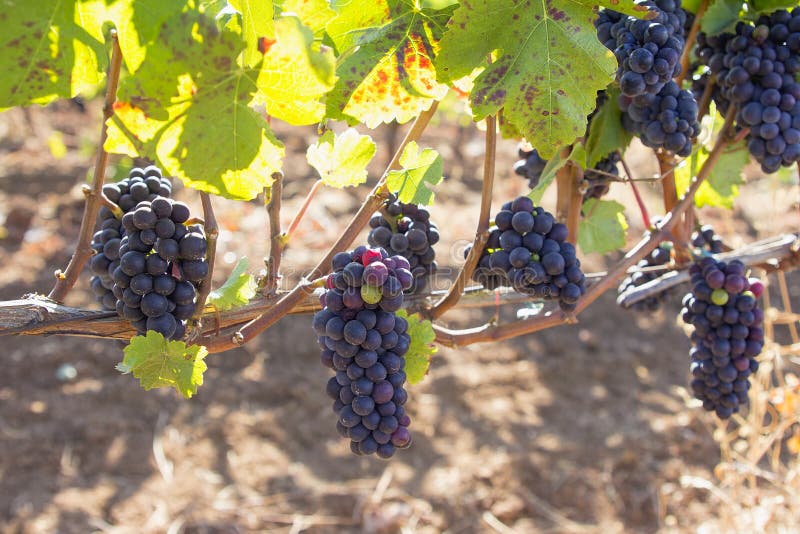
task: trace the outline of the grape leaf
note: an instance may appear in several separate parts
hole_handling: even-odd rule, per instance
[[[387,184],[390,190],[396,193],[400,202],[429,206],[433,203],[434,193],[428,186],[438,184],[443,179],[443,160],[435,149],[427,148],[419,152],[416,142],[411,141],[405,148],[399,162],[403,169],[390,171],[387,176]]]
[[[701,25],[700,30],[708,34],[714,35],[728,31],[732,31],[736,24],[740,19],[740,11],[743,3],[739,0],[714,0],[709,6],[701,21]]]
[[[749,3],[752,8],[755,15],[769,14],[780,9],[787,9],[791,10],[791,9],[799,6],[797,0],[751,0]]]
[[[533,200],[534,204],[539,204],[546,190],[556,177],[556,172],[568,162],[572,158],[572,154],[575,150],[574,146],[570,156],[565,158],[561,156],[562,150],[560,149],[548,160],[540,176],[539,181],[536,186],[529,192],[528,196]]]
[[[597,39],[593,23],[596,16],[594,9],[597,2],[581,0],[567,2],[552,0],[532,3],[519,0],[478,0],[462,3],[448,23],[440,44],[441,50],[434,61],[440,81],[451,81],[466,75],[485,62],[486,55],[495,52],[497,57],[476,79],[470,98],[474,119],[479,120],[504,108],[506,120],[518,129],[545,159],[551,158],[559,147],[571,143],[585,132],[586,116],[594,109],[596,92],[608,85],[617,67],[616,59]],[[627,1],[614,0],[600,3],[619,11],[641,14],[647,9]]]
[[[744,167],[749,161],[749,153],[744,140],[729,146],[723,152],[704,183],[700,185],[694,199],[695,205],[699,207],[708,206],[732,209],[735,199],[739,193],[739,185],[743,184],[742,173]],[[705,147],[699,147],[686,162],[685,160],[675,171],[676,188],[680,195],[687,190],[692,179],[708,157],[710,151]]]
[[[314,49],[314,37],[312,31],[302,25],[299,18],[292,16],[286,16],[275,21],[276,40],[265,54],[258,73],[257,84],[259,91],[254,100],[254,104],[264,104],[268,114],[295,125],[311,124],[319,121],[324,116],[325,106],[319,99],[333,88],[335,79],[334,73],[335,63],[333,52],[328,46],[318,51]]]
[[[408,351],[405,356],[406,363],[404,369],[406,373],[409,384],[413,385],[421,382],[427,373],[430,363],[430,358],[438,351],[434,344],[435,338],[435,334],[430,321],[424,320],[417,314],[413,314],[409,315],[405,310],[398,310],[397,315],[405,318],[408,322],[408,328],[407,332],[411,339]]]
[[[622,127],[621,118],[621,111],[616,101],[619,95],[619,88],[610,87],[606,90],[607,98],[592,119],[585,145],[587,153],[587,160],[579,163],[586,169],[591,169],[602,159],[610,153],[618,150],[623,154],[633,136]]]
[[[326,27],[341,56],[335,73],[339,78],[327,101],[327,116],[336,119],[345,119],[351,122],[360,121],[372,128],[383,122],[397,121],[403,123],[417,116],[431,105],[434,99],[441,99],[447,91],[447,86],[437,83],[432,60],[442,26],[453,10],[452,6],[442,10],[418,9],[412,0],[394,0],[392,10],[386,0],[354,0],[350,2],[337,2],[338,15]]]
[[[697,11],[703,0],[682,0],[681,7],[685,10],[689,11],[693,13],[697,13]]]
[[[248,265],[248,261],[247,257],[242,257],[237,263],[230,275],[222,286],[210,292],[207,299],[207,304],[216,307],[218,311],[223,311],[242,306],[248,303],[256,295],[257,285],[254,277],[247,272]]]
[[[146,46],[146,59],[134,77],[127,78],[120,88],[115,114],[108,122],[108,139],[105,146],[109,152],[154,158],[167,174],[181,178],[187,186],[234,199],[251,199],[271,183],[271,174],[280,168],[284,147],[273,135],[266,120],[250,106],[257,89],[258,70],[240,68],[235,62],[245,45],[240,36],[228,27],[220,29],[209,15],[197,10],[189,10],[177,14],[163,24],[156,40]],[[195,48],[191,53],[187,52],[187,38]],[[192,27],[191,36],[187,36],[182,29]]]
[[[61,97],[70,97],[93,90],[104,79],[104,71],[107,64],[107,55],[102,28],[106,15],[105,3],[99,0],[6,0],[0,8],[0,49],[4,50],[0,58],[0,64],[3,74],[0,78],[0,109],[20,105],[45,104]]]
[[[273,1],[276,18],[281,13],[290,13],[296,15],[305,26],[312,30],[316,39],[320,39],[324,34],[326,26],[337,14],[330,6],[328,0],[275,0]]]
[[[275,35],[275,29],[273,23],[273,11],[272,0],[228,0],[232,7],[242,14],[242,35],[247,45],[243,55],[244,65],[251,67],[255,66],[262,58],[264,43],[272,39]]]
[[[318,171],[324,184],[336,188],[342,188],[350,186],[357,186],[366,182],[367,178],[367,166],[372,159],[376,151],[376,143],[367,135],[361,135],[354,129],[350,128],[338,136],[333,131],[329,130],[319,138],[316,144],[309,146],[306,156],[308,163]]]
[[[584,255],[594,252],[602,254],[620,249],[625,245],[625,238],[628,224],[624,215],[625,207],[618,202],[605,200],[589,199],[583,205],[584,218],[580,221],[578,235],[578,243]]]
[[[118,0],[110,6],[110,16],[117,28],[118,38],[122,56],[129,73],[135,73],[145,60],[148,45],[154,42],[158,37],[162,26],[165,22],[183,11],[186,7],[186,0]]]
[[[131,156],[146,155],[153,156],[166,173],[179,178],[189,187],[234,199],[251,199],[272,183],[271,174],[279,169],[284,147],[273,135],[266,120],[248,105],[254,87],[250,78],[244,74],[233,77],[211,89],[194,93],[191,87],[187,87],[186,101],[168,108],[169,115],[164,121],[151,118],[140,108],[128,102],[116,102],[114,115],[108,121],[108,138],[105,145],[107,151]]]
[[[130,373],[140,381],[140,385],[146,390],[163,387],[171,387],[186,398],[192,397],[203,382],[203,374],[207,368],[204,358],[209,354],[204,346],[194,345],[187,347],[183,341],[168,341],[158,332],[148,331],[146,336],[135,336],[124,350],[123,360],[116,368],[125,374]]]

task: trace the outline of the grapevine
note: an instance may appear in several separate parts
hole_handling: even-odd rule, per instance
[[[55,23],[57,12],[4,8],[11,60],[0,59],[9,76],[0,97],[2,108],[46,103],[98,89],[107,64],[106,91],[98,155],[75,250],[65,271],[58,271],[49,299],[29,298],[12,305],[2,334],[67,334],[117,338],[127,343],[119,369],[133,374],[146,388],[168,386],[189,397],[202,382],[203,357],[244,346],[289,313],[310,313],[323,364],[336,374],[327,382],[339,435],[349,440],[352,453],[387,458],[412,444],[406,403],[412,383],[424,378],[432,349],[419,348],[423,338],[451,347],[509,339],[577,321],[580,314],[610,288],[618,287],[618,302],[637,311],[657,309],[677,284],[691,282],[681,318],[691,327],[692,390],[703,407],[725,420],[742,410],[764,340],[761,282],[746,277],[748,265],[793,268],[797,262],[797,234],[783,236],[755,261],[746,247],[731,252],[708,225],[695,228],[694,206],[733,206],[746,151],[766,175],[800,163],[800,9],[767,9],[753,2],[737,3],[728,19],[705,1],[699,8],[674,0],[622,1],[607,5],[547,2],[522,10],[498,9],[497,3],[326,3],[318,10],[280,4],[257,13],[241,3],[166,3],[157,15],[143,15],[121,0],[97,4],[91,18],[76,8],[76,18]],[[446,95],[455,94],[474,121],[485,121],[480,209],[474,235],[463,231],[464,259],[434,248],[443,236],[462,231],[443,216],[434,224],[435,200],[458,190],[444,176],[455,168],[423,133],[441,105],[453,112]],[[217,233],[211,196],[249,202],[263,194],[269,250],[262,273],[237,263],[236,275],[211,291]],[[282,265],[287,250],[304,248],[302,229],[338,209],[323,191],[364,186],[372,188],[310,271]],[[287,151],[277,125],[310,126],[305,160],[319,175],[295,215],[281,219],[301,169],[283,162]],[[659,176],[650,179],[664,196],[664,210],[652,225],[624,157],[633,136],[658,160]],[[491,219],[498,133],[521,142],[513,172],[527,180],[529,193],[517,179],[499,188],[511,197]],[[482,307],[523,303],[515,321],[499,313],[478,326],[454,330],[442,316],[466,298]],[[626,207],[608,194],[622,164],[647,231],[630,249]],[[87,262],[92,275],[87,283],[102,310],[76,310],[63,303]],[[154,162],[132,169],[124,180],[103,185],[110,153]],[[403,140],[380,147],[363,130],[413,120]],[[191,218],[187,203],[170,198],[179,181],[203,202],[203,220]],[[602,273],[583,272],[587,255],[617,253]],[[375,176],[372,158],[387,153],[385,170]],[[415,381],[407,366],[414,358],[425,362]],[[75,51],[65,55],[59,36],[74,40]],[[556,207],[544,193],[557,180]]]

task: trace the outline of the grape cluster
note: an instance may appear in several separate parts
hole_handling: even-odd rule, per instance
[[[618,295],[622,295],[629,290],[643,285],[661,276],[664,272],[653,268],[667,265],[671,260],[672,243],[668,242],[663,242],[644,258],[637,263],[635,272],[626,277],[622,282],[618,288]],[[655,294],[635,303],[631,306],[634,310],[641,311],[656,311],[672,292],[668,290]]]
[[[684,157],[690,155],[692,150],[692,140],[701,132],[698,120],[698,104],[691,92],[681,88],[672,80],[666,83],[658,94],[647,93],[633,97],[622,94],[617,101],[623,113],[622,118],[623,126],[631,133],[638,136],[644,145],[653,148],[663,148]]]
[[[696,398],[703,402],[703,407],[724,419],[739,411],[740,406],[748,402],[749,376],[758,369],[757,357],[763,346],[764,333],[762,328],[763,312],[758,306],[757,299],[763,291],[763,285],[755,279],[748,280],[745,276],[746,268],[738,259],[727,263],[717,261],[710,257],[705,257],[690,268],[692,289],[683,300],[682,318],[684,322],[694,327],[691,338],[693,346],[690,352],[692,380],[691,387]]]
[[[400,255],[408,260],[413,277],[413,285],[406,291],[412,293],[424,290],[428,280],[437,270],[433,246],[439,241],[440,237],[437,226],[430,219],[430,211],[413,204],[400,203],[394,196],[386,203],[386,210],[389,220],[379,213],[375,214],[369,222],[371,229],[367,239],[370,246],[385,248],[390,255]]]
[[[114,283],[111,275],[119,265],[119,248],[123,233],[122,223],[108,207],[102,206],[98,213],[98,229],[93,236],[91,246],[95,253],[90,262],[90,267],[94,275],[91,280],[91,288],[97,299],[106,310],[116,310],[116,299],[112,291]],[[108,199],[119,206],[123,213],[129,212],[141,201],[152,200],[159,196],[171,197],[172,187],[168,179],[162,177],[160,169],[154,165],[143,168],[134,168],[129,172],[129,176],[121,181],[113,184],[106,184],[103,188],[103,192]]]
[[[312,323],[320,345],[322,363],[336,372],[327,385],[327,393],[334,400],[333,409],[338,417],[336,428],[342,436],[349,439],[352,452],[360,455],[376,453],[381,458],[390,458],[397,448],[407,448],[411,442],[409,430],[410,419],[404,409],[408,394],[403,386],[406,380],[404,356],[409,348],[408,322],[394,313],[402,307],[403,292],[412,286],[413,277],[409,262],[401,255],[390,256],[385,249],[360,246],[353,251],[340,253],[333,258],[333,271],[326,280],[327,290],[320,299],[323,309],[315,314]]]
[[[759,17],[755,24],[744,22],[737,23],[734,34],[719,39],[725,42],[724,55],[708,66],[716,75],[723,97],[739,107],[735,120],[740,128],[749,127],[748,148],[751,154],[760,164],[765,173],[775,172],[782,166],[791,166],[800,160],[800,84],[797,79],[800,68],[800,7],[791,11],[781,10]]]
[[[488,241],[472,277],[489,290],[501,286],[510,286],[519,292],[547,299],[558,299],[562,311],[573,311],[577,302],[585,292],[585,278],[576,255],[575,247],[566,241],[568,232],[566,225],[557,222],[552,215],[539,206],[535,208],[530,198],[521,196],[510,202],[505,203],[495,217],[495,226],[490,231]],[[465,255],[469,253],[470,247],[466,248]]]
[[[141,335],[150,329],[159,332],[167,339],[181,339],[185,334],[186,320],[192,316],[196,303],[197,285],[208,273],[206,238],[202,226],[185,224],[190,218],[189,208],[184,203],[170,200],[171,186],[157,167],[151,166],[143,169],[134,168],[126,180],[104,186],[103,191],[107,198],[118,205],[124,214],[120,220],[116,219],[112,211],[105,207],[99,211],[100,229],[94,236],[92,246],[97,253],[91,260],[91,268],[96,275],[91,282],[92,288],[106,309],[116,310],[120,317],[127,318]]]
[[[527,179],[530,189],[536,188],[540,180],[542,172],[547,164],[547,160],[543,160],[536,149],[526,150],[521,146],[518,150],[518,155],[521,159],[516,162],[513,167],[516,174]]]
[[[717,254],[723,252],[723,239],[715,233],[713,227],[710,225],[703,225],[702,227],[692,233],[691,242],[694,247],[699,248],[713,254]]]
[[[118,298],[116,308],[119,315],[129,320],[141,335],[148,330],[158,331],[168,339],[181,339],[185,332],[186,320],[193,315],[197,295],[196,284],[202,281],[208,273],[208,264],[206,260],[207,244],[202,225],[185,225],[190,216],[189,208],[184,204],[161,196],[153,200],[140,202],[135,210],[124,215],[122,221],[124,233],[119,250],[119,267],[112,273],[114,295]]]
[[[695,97],[699,101],[709,83],[714,83],[711,92],[711,99],[722,113],[726,113],[730,105],[730,101],[725,97],[719,84],[715,82],[715,77],[723,68],[723,62],[728,41],[733,37],[729,32],[714,36],[699,32],[696,38],[695,54],[698,62],[690,68],[692,72],[700,72],[692,79],[692,91]]]
[[[623,95],[630,97],[646,94],[656,95],[674,77],[680,73],[680,58],[685,47],[684,30],[686,19],[686,13],[680,6],[680,0],[657,0],[645,3],[658,14],[647,21],[606,9],[601,11],[595,22],[598,38],[609,50],[613,51],[618,61],[617,79]]]
[[[621,160],[620,156],[618,152],[612,152],[606,157],[602,159],[591,169],[585,171],[584,176],[586,183],[586,191],[584,192],[583,199],[585,201],[591,198],[600,199],[609,192],[611,180],[613,176],[619,177],[619,171],[617,165]]]

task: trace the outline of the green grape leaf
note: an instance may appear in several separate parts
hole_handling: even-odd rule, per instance
[[[376,143],[367,135],[361,135],[354,129],[350,128],[341,134],[335,135],[330,129],[321,136],[316,144],[309,146],[306,156],[308,163],[318,171],[324,184],[336,188],[344,188],[350,186],[357,186],[366,182],[367,178],[367,166],[372,159],[376,151]]]
[[[422,381],[428,371],[431,357],[438,351],[434,344],[435,338],[435,334],[430,321],[424,320],[417,313],[409,315],[405,310],[398,310],[397,315],[405,318],[408,322],[408,328],[407,332],[410,338],[410,343],[409,348],[405,356],[406,363],[404,369],[406,373],[409,384],[413,385]]]
[[[107,15],[105,4],[102,0],[6,0],[0,8],[0,47],[3,51],[0,60],[3,75],[0,79],[0,109],[21,105],[36,104],[45,104],[61,97],[69,98],[93,90],[104,78],[104,71],[107,64],[107,55],[102,27]]]
[[[244,64],[249,67],[255,66],[261,59],[263,55],[265,43],[269,43],[275,35],[275,29],[273,25],[273,11],[272,0],[228,0],[232,7],[242,14],[242,35],[247,45],[243,54]]]
[[[442,27],[452,11],[452,6],[442,10],[418,9],[411,0],[394,0],[392,10],[386,0],[355,0],[336,4],[338,15],[326,27],[341,56],[335,72],[339,78],[327,101],[327,114],[330,118],[362,122],[372,129],[381,123],[394,120],[403,123],[417,116],[431,105],[434,99],[440,99],[447,93],[447,86],[437,82],[432,61]]]
[[[466,75],[485,63],[485,58],[495,51],[496,57],[476,79],[470,98],[474,119],[479,120],[503,108],[506,120],[518,129],[546,160],[551,158],[559,147],[571,143],[585,132],[586,117],[595,107],[596,92],[608,85],[617,67],[615,57],[597,39],[593,22],[596,17],[594,9],[597,2],[585,0],[563,1],[549,0],[533,3],[516,0],[476,0],[469,3],[462,3],[448,23],[440,44],[441,50],[434,61],[440,81],[451,81]],[[645,14],[646,8],[629,1],[613,0],[600,3],[628,13]]]
[[[799,7],[797,0],[750,0],[749,3],[755,15],[769,14],[780,9],[786,9],[790,10],[795,7]]]
[[[247,257],[242,257],[237,263],[230,275],[222,286],[210,292],[207,299],[207,305],[212,305],[220,311],[224,311],[242,306],[248,303],[256,295],[257,285],[254,277],[247,272],[248,266],[248,261]]]
[[[682,0],[681,7],[685,10],[689,11],[696,14],[703,0]]]
[[[736,24],[740,19],[740,13],[742,6],[741,0],[714,0],[709,6],[706,12],[702,17],[700,30],[710,35],[714,35],[728,31],[732,31]]]
[[[745,141],[743,140],[735,144],[728,146],[723,152],[704,183],[700,185],[694,199],[695,205],[699,207],[708,206],[732,209],[735,200],[739,193],[739,186],[743,184],[742,174],[744,166],[749,162],[749,153]],[[677,191],[681,194],[687,191],[692,178],[698,171],[708,157],[710,151],[705,147],[700,147],[674,171]]]
[[[108,121],[108,138],[105,145],[107,151],[131,156],[152,155],[167,174],[180,178],[188,187],[233,199],[250,200],[272,183],[271,174],[278,170],[283,156],[283,145],[274,137],[264,117],[248,106],[251,91],[255,89],[250,83],[251,78],[242,75],[233,77],[209,90],[186,95],[187,101],[168,108],[169,115],[164,121],[149,117],[144,110],[126,102],[116,102],[114,115]]]
[[[295,125],[313,124],[323,118],[326,106],[319,99],[333,88],[335,79],[334,73],[335,63],[333,51],[325,46],[323,50],[314,50],[314,37],[312,31],[302,25],[301,20],[293,16],[286,16],[275,21],[276,40],[264,56],[257,79],[258,92],[254,100],[254,104],[263,104],[270,115]]]
[[[249,106],[257,89],[255,82],[259,71],[242,69],[235,62],[245,45],[240,36],[228,28],[219,28],[208,14],[195,10],[178,13],[164,24],[155,41],[147,45],[145,59],[135,76],[127,78],[121,85],[114,115],[108,122],[108,137],[105,147],[109,152],[148,157],[155,160],[168,174],[180,178],[189,187],[234,199],[251,199],[272,183],[271,174],[280,168],[284,147],[273,135],[265,118]],[[192,53],[186,53],[187,39],[198,49]],[[186,27],[192,27],[191,37],[183,32]]]
[[[296,15],[305,26],[312,30],[316,39],[321,39],[324,35],[327,24],[336,16],[336,12],[330,7],[328,0],[274,0],[273,3],[276,18],[282,13],[290,13]]]
[[[617,99],[619,95],[619,89],[611,86],[607,91],[607,98],[592,119],[585,145],[587,153],[586,161],[580,162],[581,166],[587,169],[591,169],[602,159],[610,153],[618,150],[623,153],[631,141],[632,135],[623,128],[621,120],[622,113],[617,104]]]
[[[628,224],[624,214],[625,208],[620,202],[603,200],[590,199],[583,204],[584,217],[580,222],[578,232],[578,243],[583,253],[588,254],[594,252],[602,254],[620,249],[625,245],[625,240]]]
[[[118,39],[122,56],[129,73],[135,73],[144,62],[147,52],[147,46],[157,40],[163,24],[186,9],[186,0],[118,0],[110,6],[112,20],[115,22],[118,34]]]
[[[405,148],[398,163],[403,167],[399,170],[390,171],[387,176],[387,184],[390,190],[396,193],[400,202],[429,206],[433,203],[434,193],[428,186],[438,184],[443,179],[443,161],[440,154],[433,149],[427,148],[418,153],[418,145],[412,141]]]
[[[557,171],[565,165],[572,158],[572,154],[575,150],[574,146],[569,157],[565,158],[561,156],[562,150],[560,149],[548,160],[540,176],[538,184],[530,191],[528,195],[537,206],[540,203],[545,191],[555,179]]]
[[[192,397],[203,382],[203,374],[207,368],[204,358],[209,354],[204,346],[194,345],[187,347],[183,341],[166,341],[162,334],[151,330],[144,336],[135,336],[124,350],[123,360],[116,368],[125,374],[130,373],[139,380],[141,387],[146,390],[163,387],[171,387],[186,398]]]

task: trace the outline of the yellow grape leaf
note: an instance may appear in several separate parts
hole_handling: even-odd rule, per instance
[[[786,444],[789,451],[794,454],[800,455],[800,432],[796,431],[795,432],[792,437],[787,440]]]
[[[151,330],[144,336],[135,336],[124,350],[123,360],[116,368],[123,373],[132,373],[135,378],[139,379],[141,386],[146,390],[163,387],[171,387],[186,398],[190,398],[203,383],[203,374],[207,368],[204,359],[208,353],[204,346],[194,345],[187,347],[183,341],[167,341],[162,334]]]
[[[247,44],[244,54],[244,65],[251,67],[255,66],[262,57],[263,49],[263,39],[269,39],[274,37],[275,31],[273,24],[273,8],[271,0],[228,0],[232,7],[242,14],[242,35]],[[262,50],[258,50],[261,43]]]
[[[332,89],[335,81],[334,69],[335,61],[331,48],[323,47],[319,50],[314,50],[314,36],[311,30],[302,25],[299,18],[292,16],[285,16],[275,21],[276,39],[265,52],[256,83],[259,91],[253,101],[257,104],[263,104],[270,115],[294,125],[314,124],[324,117],[325,106],[319,99]]]
[[[368,135],[360,135],[355,129],[351,128],[337,136],[331,129],[321,136],[316,144],[309,146],[306,157],[309,164],[316,169],[325,185],[337,188],[359,185],[367,181],[367,166],[372,159],[376,151],[376,145]]]
[[[447,86],[437,82],[435,69],[432,62],[437,41],[452,7],[442,10],[424,9],[418,10],[409,2],[397,2],[390,12],[385,1],[369,2],[356,0],[342,7],[336,18],[328,24],[328,30],[342,58],[337,68],[338,82],[327,98],[327,115],[337,119],[357,120],[372,128],[383,122],[407,122],[429,107],[434,99],[440,99],[447,93]]]
[[[405,148],[398,163],[403,167],[399,170],[390,171],[387,176],[387,185],[392,192],[396,193],[400,202],[429,206],[433,203],[434,194],[430,187],[441,182],[443,175],[443,161],[440,154],[433,149],[429,148],[424,149],[420,152],[416,143],[412,140]]]

